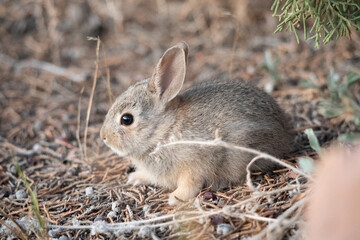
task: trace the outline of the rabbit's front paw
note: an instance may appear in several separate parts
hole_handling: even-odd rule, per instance
[[[195,175],[188,171],[189,172],[183,172],[180,176],[177,182],[178,186],[176,190],[169,195],[169,199],[168,201],[169,205],[177,205],[181,203],[189,200],[195,197],[201,190],[203,184],[202,181],[201,177],[195,178]]]
[[[178,205],[179,204],[183,202],[185,202],[176,195],[179,195],[175,192],[177,191],[172,192],[169,196],[168,203],[168,204],[172,206]]]
[[[145,185],[149,183],[149,182],[146,178],[144,173],[140,171],[136,171],[134,172],[129,174],[127,184],[129,184],[134,185],[134,186],[143,184]]]
[[[178,204],[183,203],[195,197],[196,197],[197,193],[200,192],[201,188],[199,188],[196,186],[188,186],[186,187],[179,187],[173,192],[169,195],[169,199],[168,201],[169,205],[173,206]]]

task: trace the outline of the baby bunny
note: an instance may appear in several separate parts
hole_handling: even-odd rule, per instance
[[[241,182],[246,177],[246,166],[255,155],[239,151],[230,150],[220,146],[171,145],[164,147],[156,148],[160,144],[164,144],[172,140],[197,140],[206,141],[214,139],[216,130],[220,134],[223,141],[241,146],[252,148],[280,157],[291,150],[292,140],[284,113],[272,98],[260,89],[240,80],[218,79],[202,83],[190,88],[179,94],[185,78],[188,54],[188,45],[184,42],[180,42],[166,51],[157,64],[151,78],[138,82],[118,97],[108,112],[100,133],[104,143],[121,157],[129,157],[137,170],[129,175],[128,182],[132,184],[149,184],[164,187],[174,191],[170,194],[169,204],[173,205],[182,201],[186,201],[196,196],[204,186],[222,187]],[[271,161],[259,160],[253,164],[252,169],[269,170],[275,166]]]

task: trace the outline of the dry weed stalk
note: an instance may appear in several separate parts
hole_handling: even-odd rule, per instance
[[[87,140],[88,126],[90,117],[91,109],[93,101],[94,94],[97,81],[99,65],[99,53],[101,41],[99,37],[95,38],[93,38],[89,37],[88,40],[95,40],[97,41],[96,54],[95,69],[93,81],[93,84],[88,106],[86,119],[86,123],[84,131],[84,147],[83,145],[84,153],[84,159],[88,164],[87,148],[87,144],[86,146]]]
[[[80,134],[80,127],[81,111],[81,98],[84,91],[84,87],[83,87],[80,92],[80,95],[78,105],[77,121],[76,138],[79,147],[79,151],[82,159],[84,158],[83,154],[82,143],[81,145]]]
[[[247,171],[249,173],[250,166],[257,160],[261,158],[267,159],[277,163],[285,167],[290,169],[298,174],[303,176],[313,181],[312,176],[299,169],[294,167],[287,163],[271,155],[254,149],[240,146],[222,141],[218,131],[218,129],[215,133],[215,139],[210,141],[192,140],[188,140],[170,141],[169,143],[161,144],[159,143],[155,150],[151,153],[149,154],[156,154],[161,148],[170,146],[175,145],[186,145],[219,146],[224,147],[230,149],[251,153],[256,155],[256,157],[248,164]]]

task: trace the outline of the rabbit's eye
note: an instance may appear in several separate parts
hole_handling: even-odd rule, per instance
[[[132,124],[133,122],[133,115],[129,114],[130,113],[126,113],[122,115],[121,118],[121,125],[125,125],[127,126]]]

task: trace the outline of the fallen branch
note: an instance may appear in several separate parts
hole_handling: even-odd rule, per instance
[[[68,69],[58,66],[48,62],[40,61],[35,59],[31,59],[18,61],[6,55],[2,54],[0,54],[0,62],[8,66],[13,68],[15,73],[18,74],[25,68],[31,68],[43,71],[70,79],[71,81],[78,82],[82,82],[86,80],[87,74],[83,73],[75,73],[71,71]]]

